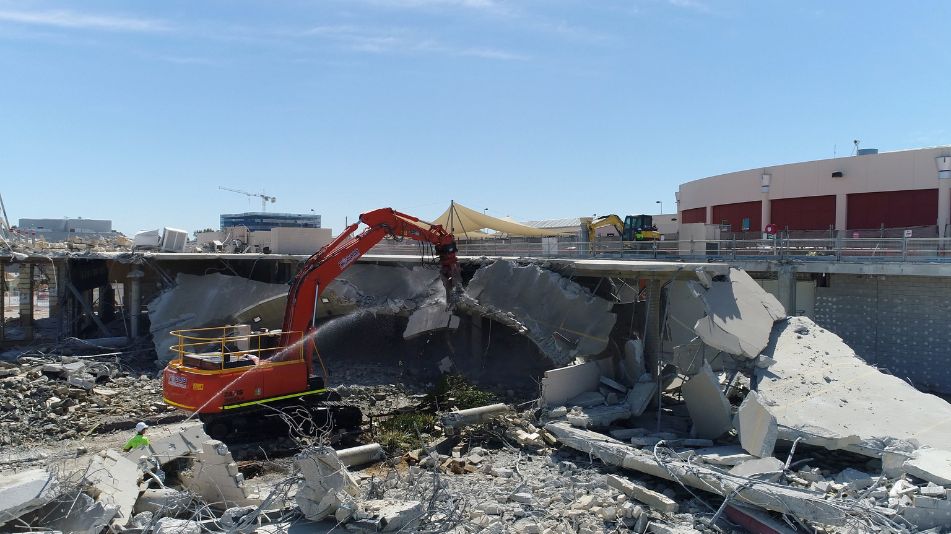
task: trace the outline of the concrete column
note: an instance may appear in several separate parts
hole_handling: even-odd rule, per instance
[[[651,279],[647,281],[647,300],[645,328],[644,334],[645,340],[645,358],[648,369],[652,374],[656,373],[658,361],[662,358],[660,353],[661,347],[660,330],[661,322],[660,311],[661,289],[662,285],[660,279]]]
[[[19,266],[18,286],[19,294],[19,321],[24,334],[24,339],[29,340],[33,340],[33,328],[34,288],[33,278],[34,276],[34,265],[31,263],[24,263]]]
[[[708,205],[707,207],[706,205],[706,224],[713,224],[713,206]]]
[[[766,232],[766,226],[771,223],[771,203],[768,192],[763,193],[761,203],[761,232]]]
[[[778,299],[785,309],[788,315],[796,315],[796,268],[792,265],[780,265],[778,272]]]
[[[947,228],[951,220],[951,179],[947,178],[941,179],[939,178],[938,182],[939,186],[938,205],[938,215],[937,224],[939,237],[947,237]]]
[[[141,280],[144,275],[142,271],[136,268],[129,273],[128,277],[130,284],[127,306],[129,313],[130,322],[129,335],[131,339],[137,338],[139,334],[139,323],[141,308]]]
[[[836,195],[835,218],[835,229],[839,237],[845,237],[845,233],[847,229],[847,195],[844,193],[840,193]]]

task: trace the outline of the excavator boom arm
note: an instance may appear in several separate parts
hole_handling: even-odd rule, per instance
[[[368,226],[362,233],[353,236],[359,224],[352,224],[330,243],[322,248],[305,262],[291,283],[283,322],[284,346],[289,346],[297,340],[290,338],[295,333],[303,333],[306,339],[315,326],[318,300],[327,285],[383,239],[388,236],[408,238],[433,244],[440,261],[440,271],[449,299],[460,278],[454,237],[439,225],[431,225],[409,215],[387,208],[382,208],[362,214],[359,221]],[[305,341],[304,353],[310,369],[314,344]]]

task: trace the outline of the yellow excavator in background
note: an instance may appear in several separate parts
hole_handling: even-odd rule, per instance
[[[659,241],[661,236],[656,226],[653,225],[653,218],[649,215],[627,215],[623,221],[618,215],[610,214],[593,220],[589,225],[588,230],[589,236],[589,242],[594,243],[596,240],[597,229],[609,226],[614,226],[617,230],[622,241]]]

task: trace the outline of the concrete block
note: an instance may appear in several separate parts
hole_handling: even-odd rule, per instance
[[[693,422],[694,433],[700,438],[715,439],[727,432],[731,429],[731,406],[721,391],[719,382],[708,363],[704,362],[700,372],[689,378],[680,389]]]
[[[761,458],[771,456],[778,436],[778,431],[776,419],[764,406],[758,393],[751,390],[742,403],[735,418],[736,428],[740,437],[741,446],[748,452],[753,455]]]
[[[4,476],[0,481],[0,525],[43,506],[56,497],[57,478],[44,469],[35,469]]]
[[[632,386],[644,374],[648,372],[645,366],[644,345],[643,340],[637,339],[630,339],[625,342],[624,349],[624,356],[621,362],[621,370],[622,378],[627,385]]]
[[[418,501],[400,501],[389,499],[382,500],[367,500],[362,503],[364,510],[374,518],[370,521],[377,526],[377,531],[388,532],[413,532],[424,512],[422,503]]]
[[[550,408],[565,405],[567,401],[585,392],[597,390],[601,375],[600,367],[595,362],[588,362],[583,364],[553,369],[545,371],[542,381],[542,399],[544,406]]]
[[[672,499],[662,494],[649,489],[630,480],[613,475],[607,475],[607,480],[608,486],[622,492],[629,497],[648,505],[653,509],[666,513],[676,513],[678,509],[678,503]]]

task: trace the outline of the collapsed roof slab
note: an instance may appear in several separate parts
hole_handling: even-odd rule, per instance
[[[803,442],[831,449],[843,449],[873,457],[880,456],[885,449],[909,452],[919,446],[951,451],[951,404],[938,397],[921,392],[898,377],[885,374],[861,360],[841,338],[804,317],[794,317],[776,325],[768,347],[764,354],[775,361],[769,368],[756,370],[755,386],[763,405],[777,420],[780,439],[791,440],[801,437]]]
[[[561,275],[532,264],[523,266],[510,261],[497,261],[479,269],[469,283],[463,304],[474,312],[482,313],[504,322],[508,320],[524,327],[525,333],[554,364],[563,365],[569,363],[577,356],[587,356],[599,354],[608,346],[609,336],[616,320],[612,303],[593,294],[589,290]]]
[[[767,292],[744,271],[731,268],[727,279],[709,281],[702,277],[700,282],[693,282],[689,285],[702,301],[707,315],[696,322],[694,330],[704,343],[716,349],[735,355],[756,358],[767,346],[774,322],[786,318],[786,312],[776,298]]]

